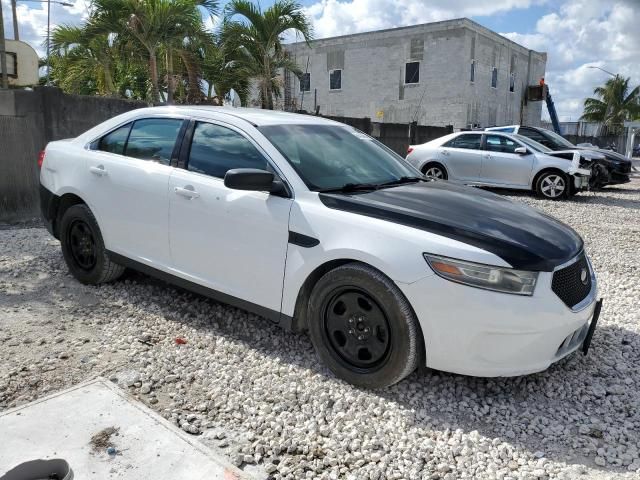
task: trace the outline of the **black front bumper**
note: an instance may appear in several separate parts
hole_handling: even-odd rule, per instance
[[[594,311],[590,325],[585,338],[582,345],[582,350],[585,356],[587,354],[590,346],[593,335],[595,331],[600,314],[603,302],[603,300],[601,299],[595,303]]]
[[[631,173],[631,163],[611,163],[606,165],[609,175],[609,180],[606,184],[621,184],[630,182],[629,174]]]

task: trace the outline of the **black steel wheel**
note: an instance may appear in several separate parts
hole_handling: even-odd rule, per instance
[[[328,297],[323,310],[324,328],[331,347],[342,360],[355,369],[359,369],[363,371],[374,369],[382,363],[389,352],[390,342],[390,329],[388,320],[385,313],[370,295],[359,289],[346,287],[337,289],[333,297]]]
[[[99,284],[117,279],[124,271],[124,267],[111,261],[105,248],[102,236],[97,221],[88,206],[83,204],[77,204],[70,207],[61,214],[59,230],[63,255],[69,269],[76,279],[87,284]]]
[[[95,266],[97,258],[95,240],[92,232],[87,223],[79,219],[75,219],[71,224],[67,232],[68,240],[72,256],[79,268],[89,271]]]
[[[417,367],[424,343],[416,316],[407,300],[394,282],[379,271],[365,264],[352,262],[331,270],[318,280],[311,293],[308,304],[307,318],[310,337],[319,358],[337,376],[353,384],[368,388],[382,388],[399,382]]]

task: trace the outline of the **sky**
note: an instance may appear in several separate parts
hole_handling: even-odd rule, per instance
[[[546,78],[561,121],[576,120],[581,116],[584,98],[592,95],[594,88],[604,83],[611,76],[593,66],[631,78],[631,85],[640,85],[640,0],[302,0],[303,7],[313,24],[315,38],[320,38],[457,18],[466,17],[527,47],[548,54]],[[43,56],[47,22],[46,4],[18,0],[18,18],[20,38],[31,44]],[[81,23],[88,12],[89,0],[64,0],[75,5],[71,7],[52,4],[51,25]],[[6,37],[13,38],[10,0],[2,0]],[[262,8],[268,7],[272,0],[259,0]]]

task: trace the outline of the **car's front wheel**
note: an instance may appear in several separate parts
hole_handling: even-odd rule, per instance
[[[569,191],[568,177],[564,173],[552,171],[541,174],[536,183],[536,191],[541,197],[549,199],[556,200],[566,197]]]
[[[68,208],[62,216],[60,226],[60,239],[64,258],[70,271],[76,279],[85,284],[99,284],[117,279],[124,271],[124,267],[111,261],[105,248],[101,233],[96,220],[90,209],[85,204],[78,204]]]
[[[418,366],[421,337],[417,319],[409,303],[397,286],[387,277],[372,267],[354,261],[327,272],[315,285],[308,304],[308,316],[310,336],[318,357],[339,377],[353,384],[368,388],[380,388],[395,384],[411,373]]]

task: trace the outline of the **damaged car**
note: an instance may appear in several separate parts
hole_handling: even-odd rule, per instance
[[[555,152],[528,138],[519,135],[500,132],[465,131],[447,135],[421,145],[410,146],[406,160],[427,176],[440,179],[446,179],[469,185],[514,189],[533,190],[544,198],[556,200],[566,198],[589,188],[589,179],[596,154],[576,149]]]
[[[517,134],[531,139],[554,151],[563,151],[575,149],[579,149],[585,152],[593,152],[601,155],[592,167],[592,174],[590,178],[590,188],[598,189],[608,185],[624,184],[630,182],[630,175],[632,168],[631,159],[611,149],[602,148],[589,144],[583,144],[575,145],[570,142],[560,135],[550,130],[539,127],[512,125],[511,126],[493,127],[484,130],[489,131],[498,131]]]

